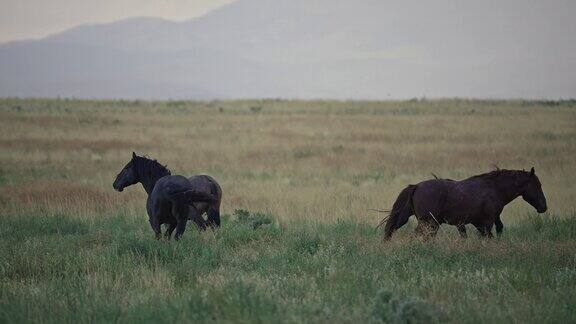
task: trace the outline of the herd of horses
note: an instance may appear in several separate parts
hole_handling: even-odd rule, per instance
[[[381,221],[378,227],[384,226],[384,239],[389,240],[394,232],[405,224],[412,215],[416,216],[418,222],[415,232],[425,239],[435,235],[441,224],[445,223],[456,226],[461,236],[466,237],[466,224],[472,224],[481,236],[492,238],[492,229],[495,225],[497,234],[502,234],[503,225],[500,216],[504,206],[520,196],[540,213],[547,211],[547,203],[539,180],[533,167],[530,171],[500,169],[468,178],[461,181],[437,178],[410,185],[403,189],[394,203],[389,215]],[[199,175],[188,178],[178,175],[172,175],[170,171],[155,160],[136,155],[133,151],[131,159],[118,174],[113,184],[114,189],[120,192],[125,188],[134,184],[141,183],[148,195],[146,206],[150,224],[158,240],[162,237],[161,224],[167,224],[165,235],[169,240],[176,229],[174,237],[177,241],[184,233],[188,220],[193,220],[199,229],[204,230],[208,227],[216,228],[220,226],[220,206],[222,198],[222,189],[211,176]]]

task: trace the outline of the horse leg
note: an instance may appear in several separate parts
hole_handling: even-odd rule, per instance
[[[457,225],[457,228],[461,238],[467,238],[467,234],[465,225]]]
[[[156,200],[152,199],[148,196],[146,207],[149,218],[149,222],[153,231],[154,231],[156,239],[160,239],[161,235],[161,225],[160,220],[163,213],[163,209],[161,204]]]
[[[214,205],[210,205],[208,209],[207,214],[207,220],[208,226],[212,227],[214,229],[220,227],[220,217],[219,206]]]
[[[427,199],[427,197],[421,195],[426,195],[426,191],[423,192],[416,190],[413,195],[412,199],[413,203],[413,210],[415,215],[418,220],[418,224],[416,230],[425,241],[432,237],[436,236],[439,229],[440,225],[444,218],[442,214],[441,202],[437,200],[433,200]]]
[[[502,233],[504,225],[503,224],[501,220],[500,215],[498,215],[495,220],[495,226],[497,235],[500,236]]]
[[[172,210],[172,214],[175,219],[176,219],[177,223],[176,227],[175,240],[179,240],[180,238],[183,234],[186,228],[188,217],[188,209],[189,209],[188,205],[184,204],[180,205],[178,204],[174,204]]]
[[[487,234],[486,234],[489,239],[493,238],[492,230],[493,224],[492,224],[485,226],[485,227]]]
[[[496,223],[497,231],[499,227],[501,232],[503,225],[500,219],[500,215],[502,211],[502,208],[495,204],[490,201],[486,201],[484,204],[483,220],[476,224],[475,225],[479,232],[482,237],[493,238],[492,232],[492,228]]]
[[[492,228],[492,225],[487,225],[484,224],[480,225],[475,225],[481,237],[488,238],[493,238],[492,231],[491,233]]]
[[[176,232],[174,237],[177,242],[183,234],[186,228],[186,220],[178,220],[178,222],[176,228]]]
[[[197,226],[200,230],[205,230],[206,228],[206,222],[196,208],[190,208],[189,213],[189,218],[195,222]]]
[[[429,237],[433,238],[434,237],[437,235],[440,225],[436,223],[433,223],[429,225]]]
[[[168,224],[168,228],[166,229],[165,236],[168,240],[170,240],[173,232],[176,228],[177,224],[175,221]]]
[[[440,227],[436,224],[432,224],[432,223],[421,220],[419,220],[415,232],[423,241],[427,241],[428,240],[436,235],[439,228]]]
[[[414,231],[415,235],[420,236],[420,237],[423,236],[425,228],[424,230],[424,226],[425,227],[421,221],[418,221],[418,223]]]
[[[155,234],[156,239],[159,240],[161,237],[161,225],[159,220],[158,217],[154,216],[149,219],[149,220],[151,227]]]

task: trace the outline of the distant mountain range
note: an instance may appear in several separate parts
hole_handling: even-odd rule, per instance
[[[576,1],[555,0],[547,2],[534,0],[472,1],[439,0],[435,1],[333,0],[240,0],[199,18],[181,22],[172,22],[157,18],[134,18],[108,24],[80,26],[39,40],[13,42],[0,45],[0,96],[173,99],[250,98],[297,98],[378,99],[419,97],[568,98],[576,95]]]

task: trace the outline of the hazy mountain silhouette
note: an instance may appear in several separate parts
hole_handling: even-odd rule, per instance
[[[341,0],[240,0],[202,17],[182,22],[172,22],[157,18],[133,18],[109,24],[80,26],[40,40],[16,42],[0,45],[0,96],[67,96],[109,98],[189,98],[193,99],[267,97],[330,98],[374,98],[428,96],[503,97],[572,97],[576,95],[576,24],[571,17],[576,8],[575,2],[559,0],[547,2],[534,0],[476,1],[457,2],[446,0],[425,3],[421,1]]]

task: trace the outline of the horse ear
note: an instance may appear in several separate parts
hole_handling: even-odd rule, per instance
[[[532,167],[530,172],[532,176],[535,175],[535,171],[534,167]]]
[[[132,152],[132,159],[135,159],[136,157],[136,156],[135,152]]]

